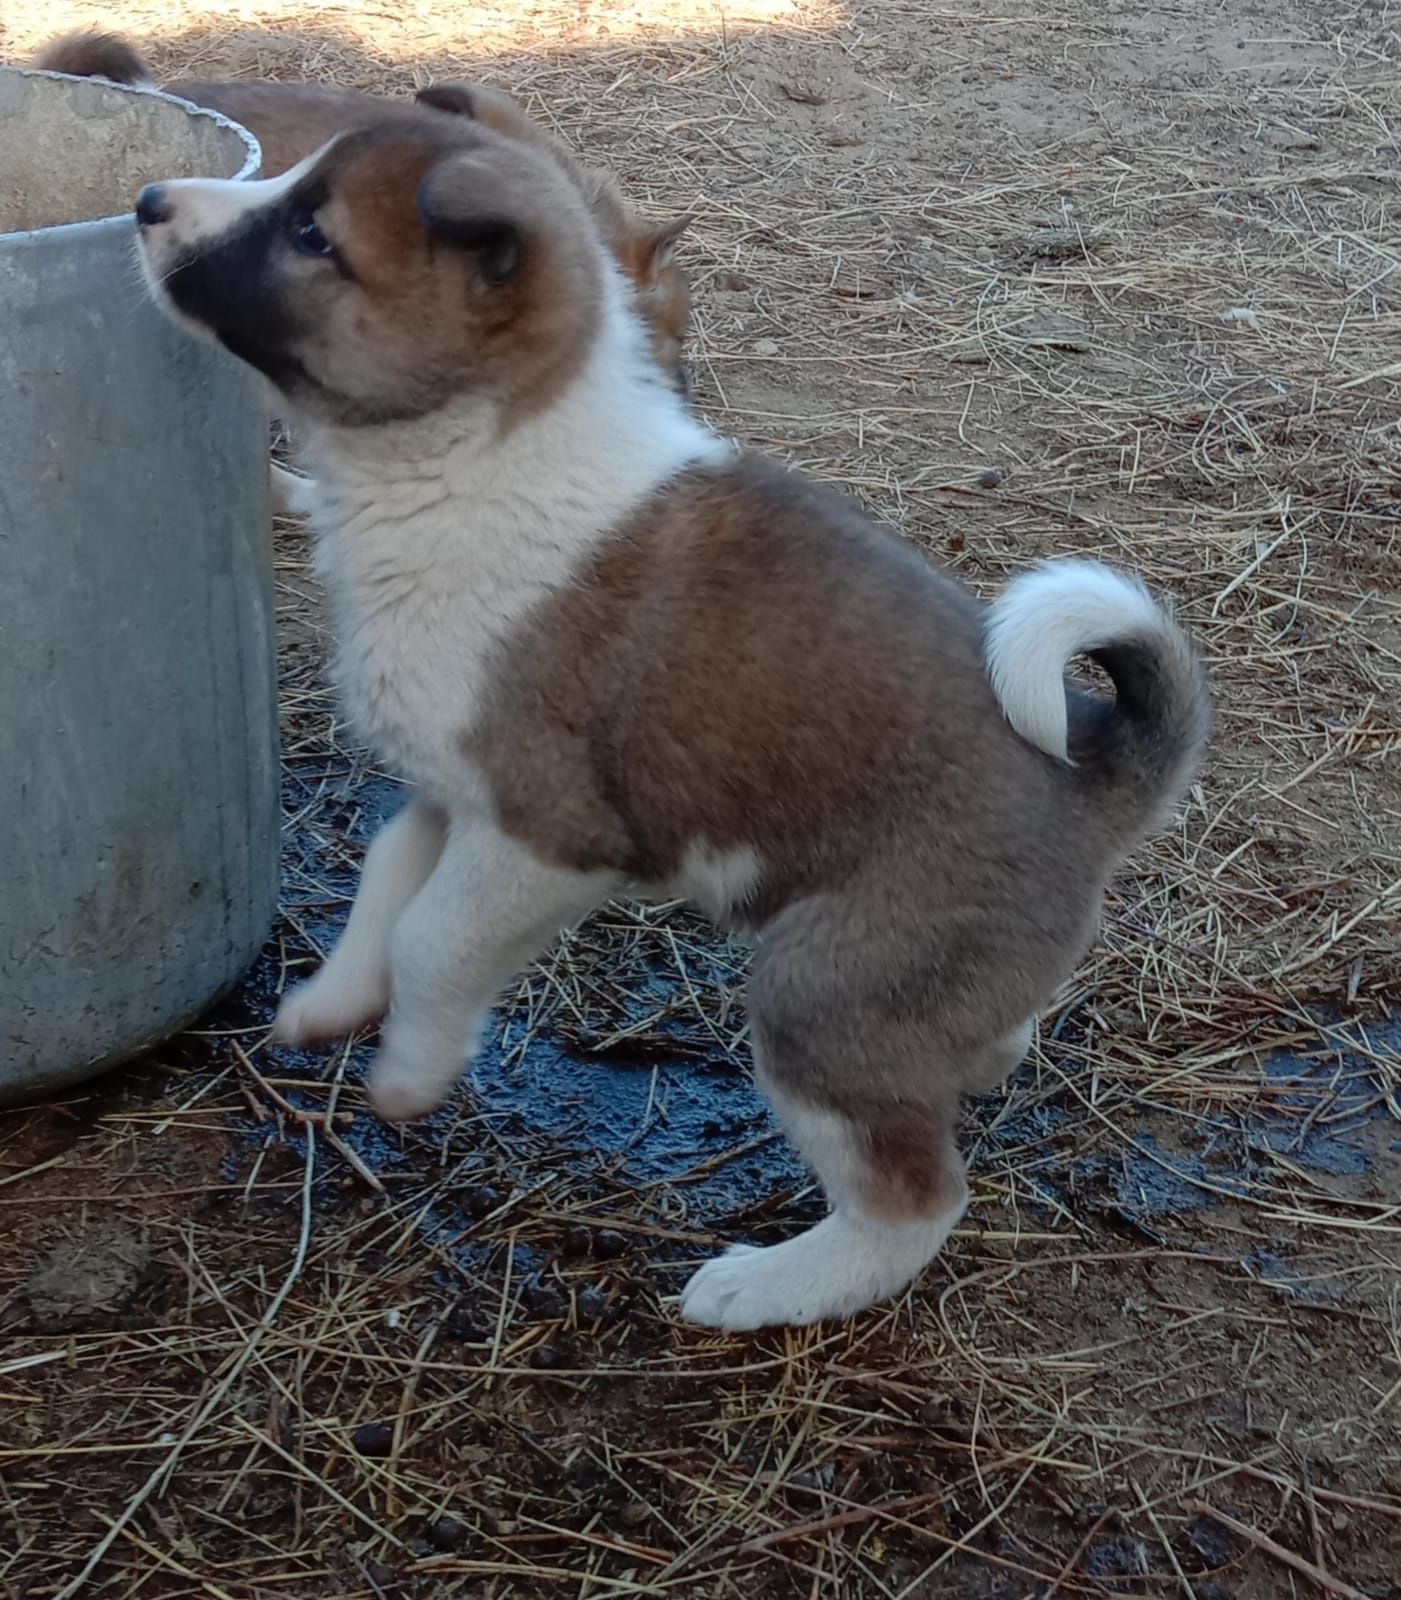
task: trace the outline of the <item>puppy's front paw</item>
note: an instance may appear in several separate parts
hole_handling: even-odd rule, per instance
[[[366,1085],[373,1109],[382,1120],[389,1122],[406,1122],[419,1120],[434,1111],[447,1099],[456,1076],[426,1070],[408,1062],[391,1050],[381,1049],[369,1069]]]
[[[387,981],[369,977],[356,981],[342,979],[328,967],[312,979],[288,992],[280,1004],[272,1029],[273,1042],[299,1048],[337,1038],[346,1037],[375,1022],[383,1015],[388,1002]]]
[[[273,461],[270,466],[271,499],[275,515],[285,517],[306,515],[315,509],[317,498],[317,486],[315,480],[292,473]]]

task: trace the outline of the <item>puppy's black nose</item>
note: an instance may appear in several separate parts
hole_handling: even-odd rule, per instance
[[[137,198],[136,219],[141,226],[153,226],[168,221],[171,216],[165,192],[159,185],[148,185],[141,190]]]

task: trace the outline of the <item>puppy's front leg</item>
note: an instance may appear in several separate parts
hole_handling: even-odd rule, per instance
[[[445,814],[413,796],[398,815],[379,832],[367,853],[351,914],[332,954],[314,978],[285,995],[273,1026],[274,1041],[298,1047],[352,1033],[382,1016],[389,1002],[391,934],[405,908],[424,885],[440,857],[446,833]]]
[[[620,886],[620,877],[610,872],[579,872],[549,865],[486,819],[452,820],[440,861],[393,931],[391,963],[392,1009],[367,1083],[378,1113],[389,1120],[406,1120],[427,1114],[446,1098],[462,1071],[487,1012],[502,985],[537,956],[560,931],[586,915]]]
[[[289,472],[275,462],[270,462],[270,480],[272,507],[275,515],[282,517],[300,516],[307,513],[311,508],[316,488],[315,480]]]

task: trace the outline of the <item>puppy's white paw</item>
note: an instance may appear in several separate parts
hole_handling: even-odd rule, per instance
[[[301,1048],[323,1041],[348,1036],[381,1018],[388,1005],[388,978],[370,974],[359,978],[342,978],[328,967],[306,983],[298,986],[284,996],[273,1023],[272,1038],[275,1043]]]
[[[730,1331],[741,1331],[784,1322],[799,1325],[814,1318],[794,1314],[799,1308],[783,1302],[783,1286],[773,1283],[763,1261],[783,1246],[761,1248],[738,1244],[731,1246],[724,1255],[704,1263],[690,1278],[682,1295],[682,1315],[689,1322]]]
[[[845,1318],[903,1289],[941,1247],[957,1215],[927,1222],[879,1224],[837,1213],[795,1238],[765,1249],[739,1245],[704,1265],[690,1278],[682,1297],[682,1315],[688,1321],[729,1331],[744,1331],[772,1325],[804,1326],[826,1318]]]
[[[373,1109],[382,1120],[389,1122],[417,1121],[435,1111],[448,1097],[457,1075],[425,1070],[406,1061],[391,1050],[381,1049],[372,1063],[367,1076],[366,1085]]]

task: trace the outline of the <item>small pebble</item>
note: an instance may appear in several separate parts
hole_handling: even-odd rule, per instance
[[[753,354],[760,357],[773,357],[779,353],[779,345],[775,340],[768,338],[763,338],[756,341],[753,347]]]
[[[460,1548],[466,1538],[467,1528],[462,1522],[450,1516],[444,1516],[430,1523],[426,1531],[429,1542],[437,1550],[445,1553],[455,1551]]]
[[[374,1458],[383,1458],[389,1455],[393,1442],[393,1429],[390,1424],[382,1422],[372,1422],[363,1424],[354,1431],[351,1442],[354,1449],[363,1456]]]
[[[1107,1531],[1111,1531],[1118,1526],[1117,1514],[1109,1513],[1109,1509],[1103,1502],[1090,1502],[1078,1505],[1075,1509],[1073,1519],[1077,1528],[1088,1529],[1099,1523]]]
[[[443,1329],[444,1336],[452,1340],[464,1342],[483,1342],[487,1339],[489,1331],[484,1320],[465,1307],[460,1305],[452,1308],[444,1322]]]
[[[636,1527],[647,1521],[650,1513],[647,1505],[640,1501],[634,1500],[624,1504],[619,1513],[619,1519],[625,1526]]]
[[[524,1289],[522,1298],[526,1306],[541,1319],[556,1320],[564,1316],[566,1308],[565,1299],[558,1289],[550,1285],[532,1284]]]
[[[989,246],[981,245],[976,248],[973,253],[976,260],[980,262],[990,262],[993,258],[993,251]]]
[[[595,1286],[582,1290],[578,1295],[576,1301],[577,1316],[581,1323],[591,1323],[600,1319],[607,1309],[607,1296],[603,1290]]]
[[[1346,1513],[1338,1512],[1331,1517],[1331,1525],[1334,1532],[1344,1532],[1350,1525],[1350,1518]]]
[[[481,1186],[465,1191],[460,1203],[463,1211],[474,1219],[486,1216],[498,1209],[504,1203],[505,1197],[499,1189],[491,1186]]]
[[[1002,481],[1002,474],[998,468],[988,468],[979,475],[978,482],[980,487],[990,489],[998,487]]]
[[[575,1225],[565,1231],[562,1241],[562,1249],[565,1256],[571,1259],[585,1258],[590,1254],[592,1246],[592,1235],[586,1227]]]
[[[612,1229],[602,1229],[595,1234],[593,1242],[595,1255],[604,1259],[615,1258],[625,1253],[628,1248],[627,1238],[621,1233]]]

